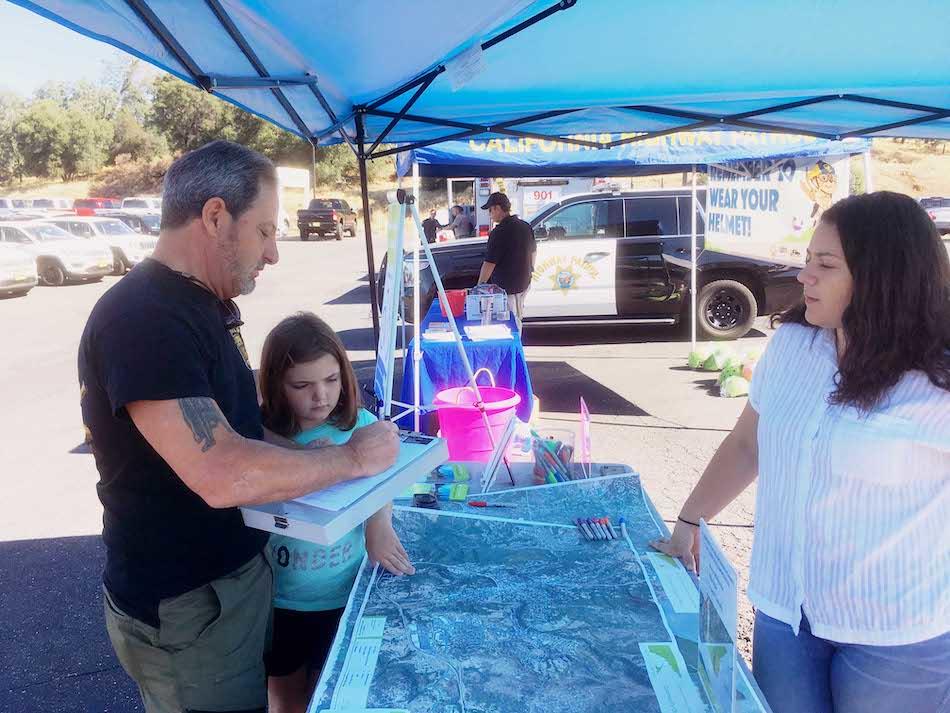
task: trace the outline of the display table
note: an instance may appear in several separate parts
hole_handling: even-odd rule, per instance
[[[507,323],[513,336],[510,340],[473,341],[465,337],[464,326],[481,323],[457,318],[458,329],[463,338],[463,344],[473,369],[487,368],[494,376],[497,386],[513,389],[522,398],[517,410],[518,417],[526,423],[530,418],[533,402],[533,392],[520,334],[512,317]],[[464,386],[469,383],[468,375],[454,341],[435,341],[423,338],[421,342],[420,381],[420,400],[423,405],[431,405],[436,394],[443,389]],[[413,348],[415,341],[411,339],[404,364],[400,401],[412,405],[414,396]],[[434,300],[414,339],[421,336],[432,322],[447,322],[447,318],[442,316],[438,300]],[[410,414],[397,422],[401,428],[412,429],[414,420]],[[488,385],[487,377],[480,376],[478,384]],[[430,425],[428,431],[434,432]]]
[[[593,464],[593,478],[532,487],[531,464],[513,463],[515,486],[500,473],[490,491],[474,498],[511,507],[483,509],[441,500],[437,510],[395,506],[394,525],[417,570],[413,576],[397,577],[363,563],[308,713],[330,710],[363,711],[536,711],[583,713],[618,711],[674,713],[710,710],[697,670],[699,615],[682,611],[695,582],[682,570],[677,587],[647,542],[669,533],[634,473],[626,466]],[[620,517],[626,518],[626,539],[587,541],[572,523],[575,518],[609,516],[616,528]],[[737,713],[769,711],[744,664],[736,668]],[[477,492],[480,464],[468,464]]]

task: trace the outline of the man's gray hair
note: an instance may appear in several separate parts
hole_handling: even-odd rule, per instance
[[[173,162],[166,173],[163,183],[161,229],[178,228],[201,216],[205,203],[213,197],[221,198],[232,215],[237,218],[247,210],[258,196],[262,182],[277,185],[276,169],[271,161],[260,153],[233,142],[218,140],[209,143],[182,156]]]

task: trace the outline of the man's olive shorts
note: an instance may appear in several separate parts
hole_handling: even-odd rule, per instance
[[[158,629],[121,612],[104,587],[104,609],[109,636],[121,664],[138,685],[147,713],[159,713],[265,711],[267,697],[263,653],[269,644],[273,594],[273,576],[271,566],[262,553],[227,575],[181,595],[160,601]]]

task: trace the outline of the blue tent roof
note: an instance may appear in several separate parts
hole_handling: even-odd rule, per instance
[[[455,177],[626,176],[675,172],[689,170],[691,166],[754,159],[776,159],[788,157],[810,157],[861,153],[870,149],[870,141],[866,139],[831,141],[796,135],[727,131],[678,133],[606,149],[597,149],[558,142],[509,137],[496,139],[470,139],[466,141],[450,141],[398,154],[397,171],[400,176],[411,174],[413,162],[418,162],[422,176]]]
[[[478,135],[511,137],[630,132],[670,133],[682,129],[732,128],[803,133],[829,139],[850,135],[950,137],[950,44],[946,38],[950,7],[944,0],[904,0],[898,22],[889,21],[895,10],[890,0],[840,0],[830,3],[670,0],[499,0],[459,1],[323,0],[306,4],[291,0],[46,0],[13,2],[141,57],[291,131],[324,143],[355,139],[361,122],[366,142],[421,142]],[[393,117],[415,96],[410,112],[387,131]]]

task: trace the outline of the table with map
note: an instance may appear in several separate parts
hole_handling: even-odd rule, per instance
[[[414,576],[397,577],[364,562],[308,712],[463,713],[568,712],[572,713],[712,711],[697,670],[698,596],[694,581],[678,563],[649,549],[648,542],[668,532],[633,471],[629,472],[536,487],[511,487],[500,473],[492,492],[470,497],[515,507],[475,509],[462,502],[441,502],[438,510],[396,506],[393,523],[417,570]],[[574,518],[609,516],[617,532],[620,516],[626,521],[626,537],[605,541],[587,541],[573,524]],[[737,712],[749,713],[769,710],[744,665],[737,670]]]

